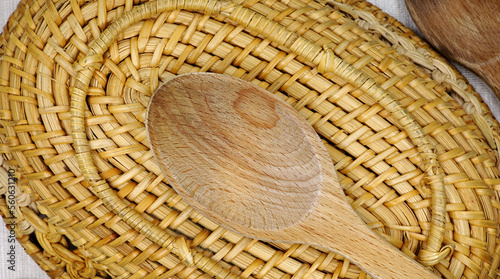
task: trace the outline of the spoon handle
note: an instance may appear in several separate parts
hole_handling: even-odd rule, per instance
[[[374,278],[393,279],[411,278],[416,279],[427,279],[440,278],[429,269],[425,267],[415,260],[398,250],[371,230],[358,216],[350,205],[346,200],[342,192],[338,188],[332,187],[325,187],[318,201],[318,206],[313,216],[303,223],[300,230],[309,234],[301,239],[311,244],[315,244],[340,254],[350,260]]]
[[[338,252],[354,262],[374,278],[430,278],[440,278],[428,269],[393,247],[388,243],[377,236],[372,232],[367,231],[358,236],[359,231],[351,231],[353,238],[342,241],[346,247],[337,247]],[[332,238],[327,241],[334,241]]]
[[[340,254],[357,265],[373,278],[393,279],[410,278],[418,279],[427,278],[425,279],[440,278],[435,274],[430,271],[430,270],[393,247],[389,243],[382,239],[364,225],[353,225],[340,227],[333,230],[326,229],[317,233],[316,244]],[[341,237],[334,233],[338,230],[345,230]]]

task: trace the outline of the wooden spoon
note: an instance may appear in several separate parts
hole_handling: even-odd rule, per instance
[[[414,21],[425,37],[433,46],[447,57],[465,66],[484,79],[500,99],[500,1],[492,0],[478,1],[468,0],[406,0],[407,7]]]
[[[321,246],[341,254],[355,263],[369,274],[377,278],[439,278],[433,273],[380,238],[364,224],[346,200],[327,150],[314,130],[292,107],[268,92],[245,81],[227,76],[207,73],[180,75],[161,86],[153,96],[147,111],[147,129],[152,150],[163,172],[179,195],[194,208],[210,219],[224,227],[249,237],[269,241],[303,243]]]

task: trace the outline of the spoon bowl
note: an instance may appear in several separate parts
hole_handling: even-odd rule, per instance
[[[459,63],[473,71],[487,83],[499,99],[500,97],[500,21],[498,16],[500,12],[500,1],[458,0],[405,0],[409,12],[415,23],[426,39],[445,56]]]
[[[166,82],[153,94],[147,113],[147,131],[154,155],[160,167],[172,186],[187,203],[205,216],[224,227],[249,237],[267,241],[305,243],[324,247],[342,255],[355,263],[374,278],[438,278],[435,274],[398,250],[373,233],[357,215],[347,201],[337,178],[330,156],[318,135],[303,117],[284,101],[261,88],[240,79],[214,73],[198,73],[178,76]]]

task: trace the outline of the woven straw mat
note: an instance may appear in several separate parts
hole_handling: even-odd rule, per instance
[[[139,0],[22,0],[0,36],[0,144],[2,180],[0,208],[5,221],[16,221],[15,235],[29,254],[52,278],[369,278],[358,267],[337,254],[310,245],[269,243],[246,238],[218,226],[189,207],[169,186],[150,150],[144,123],[146,107],[151,95],[161,83],[176,75],[192,72],[216,72],[248,80],[285,100],[310,122],[324,141],[334,163],[342,186],[353,207],[371,229],[406,254],[446,278],[496,278],[500,261],[500,244],[498,236],[500,179],[498,165],[499,125],[481,98],[460,74],[417,36],[394,19],[365,1],[253,0],[248,1],[162,0],[150,2]],[[18,178],[13,197],[8,191],[12,175]]]

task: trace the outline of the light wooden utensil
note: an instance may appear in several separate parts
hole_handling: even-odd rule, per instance
[[[484,1],[462,0],[406,0],[407,7],[414,21],[427,40],[444,55],[468,68],[484,79],[500,99],[500,1],[488,0]]]
[[[344,256],[355,263],[369,274],[377,278],[439,278],[433,273],[380,238],[365,225],[348,203],[339,183],[328,152],[315,131],[292,107],[268,92],[243,80],[218,74],[198,73],[178,76],[172,79],[159,88],[150,101],[147,114],[147,129],[152,150],[163,172],[177,192],[194,208],[220,225],[249,237],[268,241],[306,243],[324,247]]]

